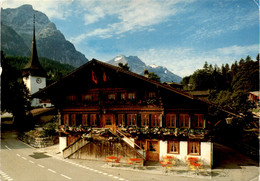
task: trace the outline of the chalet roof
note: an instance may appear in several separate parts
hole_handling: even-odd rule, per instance
[[[46,76],[46,72],[45,71],[42,67],[39,61],[37,51],[35,35],[35,20],[34,21],[33,29],[33,33],[32,46],[31,53],[29,61],[22,70],[23,70],[23,76],[26,76],[31,75],[44,77]],[[35,19],[35,17],[33,18]]]
[[[207,96],[211,93],[210,92],[209,90],[205,90],[201,91],[188,91],[189,93],[195,96]]]
[[[37,108],[30,110],[27,114],[31,113],[33,117],[38,116],[49,112],[56,109],[54,108]]]
[[[76,69],[59,80],[42,89],[31,96],[35,97],[39,96],[45,93],[46,91],[47,93],[49,89],[54,87],[58,85],[61,81],[65,81],[65,80],[75,76],[75,73],[88,67],[89,65],[94,64],[109,68],[115,70],[116,72],[120,72],[136,78],[143,81],[147,82],[154,85],[171,91],[189,98],[192,99],[196,99],[195,97],[190,94],[179,90],[170,86],[151,79],[138,74],[134,73],[130,71],[127,71],[119,67],[111,65],[107,63],[102,62],[95,59],[92,59],[92,60],[88,62],[80,67]]]
[[[157,81],[150,79],[138,74],[128,71],[116,66],[111,65],[107,63],[102,62],[95,59],[92,59],[92,60],[88,62],[80,67],[76,69],[59,80],[53,83],[41,90],[32,95],[34,97],[42,97],[47,94],[50,89],[55,90],[55,88],[57,88],[61,85],[63,85],[65,81],[75,77],[77,72],[87,69],[89,66],[94,65],[99,65],[99,66],[108,68],[129,76],[134,77],[137,79],[164,89],[175,93],[179,95],[181,95],[189,99],[196,100],[207,105],[212,106],[220,110],[229,114],[237,117],[241,117],[241,116],[231,112],[224,109],[220,106],[214,104],[209,101],[204,100],[197,98],[192,95],[188,93],[175,88],[168,85],[166,85]]]

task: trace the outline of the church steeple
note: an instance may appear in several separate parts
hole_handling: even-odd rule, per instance
[[[46,73],[42,67],[39,61],[37,51],[36,45],[35,32],[35,16],[34,14],[33,23],[33,31],[32,46],[31,53],[29,61],[25,66],[23,69],[23,76],[27,76],[29,75],[45,77],[46,75]]]

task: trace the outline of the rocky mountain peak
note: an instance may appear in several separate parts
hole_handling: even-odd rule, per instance
[[[128,63],[129,67],[130,65],[130,70],[135,73],[142,75],[144,74],[144,70],[147,69],[148,69],[149,72],[153,72],[157,74],[161,79],[161,82],[174,82],[178,83],[183,79],[179,76],[174,74],[165,67],[156,65],[149,65],[147,66],[139,57],[135,56],[130,56],[120,55],[107,62],[108,63],[113,65],[118,66],[119,63],[123,63],[124,64]]]
[[[59,31],[54,23],[50,21],[48,17],[43,13],[39,11],[34,10],[32,6],[26,4],[14,9],[10,8],[6,9],[2,9],[1,16],[2,14],[2,22],[3,26],[8,27],[4,29],[4,33],[2,30],[2,43],[1,47],[3,51],[7,54],[14,55],[18,55],[25,56],[19,49],[24,47],[18,46],[13,47],[16,44],[26,44],[26,49],[29,50],[31,49],[32,36],[33,28],[33,17],[35,13],[35,26],[36,36],[38,55],[40,57],[44,57],[61,62],[62,63],[66,63],[77,67],[87,62],[88,60],[84,55],[76,50],[73,44],[66,40],[63,34]],[[27,57],[30,53],[28,50],[26,54]],[[21,36],[19,38],[16,36]],[[19,41],[23,40],[23,42]],[[16,50],[16,52],[13,51]]]

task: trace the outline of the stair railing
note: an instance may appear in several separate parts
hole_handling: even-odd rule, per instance
[[[133,141],[130,139],[124,134],[120,131],[118,130],[115,131],[120,134],[122,137],[123,135],[124,140],[125,138],[125,142],[126,142],[130,145],[134,145],[135,146],[139,149],[141,150],[142,154],[141,154],[145,160],[145,150],[143,149]]]

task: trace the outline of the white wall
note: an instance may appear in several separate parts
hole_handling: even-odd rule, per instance
[[[201,159],[203,159],[204,164],[209,165],[211,165],[212,167],[213,163],[213,143],[209,142],[201,142]]]
[[[186,163],[185,159],[190,156],[194,157],[198,157],[199,159],[203,160],[204,164],[204,165],[211,166],[213,165],[213,143],[209,142],[201,142],[201,154],[200,156],[188,155],[188,142],[186,141],[180,141],[180,147],[179,154],[167,154],[167,141],[160,141],[159,144],[160,148],[159,155],[161,161],[164,155],[171,155],[181,161],[180,164],[184,164]]]
[[[33,76],[29,75],[29,77],[25,78],[27,77],[23,78],[23,80],[24,82],[27,87],[28,88],[31,95],[35,93],[41,89],[45,87],[46,87],[46,79],[45,77]],[[31,106],[36,106],[40,105],[40,100],[36,98],[35,97],[32,101]],[[40,78],[41,80],[41,82],[39,83],[36,82],[37,78]],[[52,104],[48,105],[45,107],[50,107],[51,105]]]
[[[43,77],[29,76],[29,79],[31,79],[31,88],[30,93],[33,94],[41,89],[45,87],[46,87],[46,78]],[[37,83],[36,81],[38,77],[39,78],[43,81],[41,83]]]
[[[159,160],[162,160],[162,157],[167,154],[167,141],[164,141],[160,140],[159,143]]]
[[[67,147],[67,137],[59,137],[59,150],[62,154],[62,150]]]

